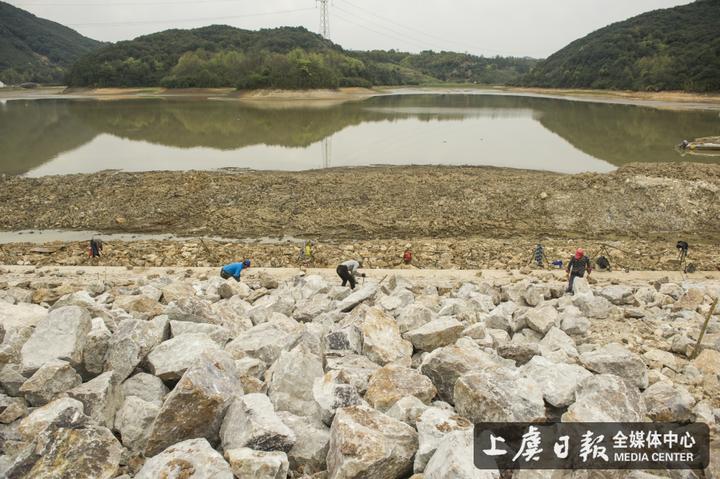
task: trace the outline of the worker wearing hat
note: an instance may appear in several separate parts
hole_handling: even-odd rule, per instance
[[[592,269],[589,258],[585,255],[585,251],[581,248],[578,248],[575,254],[569,262],[566,271],[568,278],[568,285],[567,292],[572,294],[573,290],[573,286],[575,278],[584,276],[587,270],[588,278],[592,271]]]
[[[241,273],[244,269],[248,269],[250,267],[251,263],[249,259],[246,259],[242,262],[238,262],[229,264],[222,267],[220,274],[223,279],[228,279],[232,277],[239,282],[240,280]]]

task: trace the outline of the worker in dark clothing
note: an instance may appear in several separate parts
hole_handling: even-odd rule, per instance
[[[103,242],[99,239],[94,238],[90,240],[89,254],[92,258],[96,258],[102,256],[103,246]]]
[[[575,255],[573,256],[568,264],[566,271],[568,276],[568,284],[567,293],[573,293],[573,286],[575,278],[584,276],[587,270],[588,278],[592,271],[592,269],[589,258],[585,254],[584,250],[582,248],[578,248]]]
[[[538,243],[533,253],[533,257],[531,261],[534,260],[538,267],[544,268],[545,263],[549,263],[545,254],[544,247],[542,244]]]
[[[356,276],[358,273],[358,269],[362,267],[362,264],[359,262],[354,260],[350,260],[342,263],[337,267],[336,271],[338,275],[342,280],[342,286],[346,286],[349,281],[351,289],[355,289],[356,283]],[[360,276],[365,277],[364,273]]]
[[[232,277],[238,282],[240,281],[241,273],[244,269],[248,269],[250,267],[251,263],[249,259],[246,259],[242,262],[232,263],[222,267],[220,274],[223,279],[228,279]]]

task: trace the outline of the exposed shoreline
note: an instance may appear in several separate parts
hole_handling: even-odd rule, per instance
[[[371,167],[300,172],[210,171],[126,173],[116,172],[34,178],[10,177],[0,178],[0,230],[78,230],[123,233],[173,234],[192,238],[176,240],[109,241],[109,255],[99,264],[147,266],[211,266],[243,256],[256,257],[263,266],[295,266],[301,239],[312,239],[320,244],[316,266],[329,267],[347,255],[367,257],[376,267],[399,267],[404,245],[412,242],[418,268],[520,268],[527,265],[535,243],[545,243],[549,260],[564,259],[579,245],[598,253],[604,243],[612,246],[611,258],[617,268],[677,270],[675,243],[682,238],[692,244],[691,260],[701,270],[720,271],[720,165],[687,163],[681,170],[672,164],[637,164],[622,167],[611,174],[565,174],[484,167]],[[60,241],[50,245],[50,252],[32,253],[36,245],[13,244],[0,246],[0,261],[9,264],[83,264],[87,261],[86,242]],[[281,238],[273,242],[239,241],[240,239]]]
[[[695,109],[720,110],[720,94],[704,94],[685,92],[645,92],[601,90],[564,89],[453,84],[444,85],[390,86],[369,88],[351,88],[304,90],[249,90],[240,91],[230,88],[169,89],[160,87],[134,88],[85,88],[43,87],[32,90],[9,88],[0,90],[0,100],[57,98],[78,99],[113,100],[160,98],[193,98],[231,101],[271,102],[300,102],[310,104],[328,102],[332,104],[349,101],[358,101],[375,96],[411,94],[484,94],[539,97],[578,101],[584,101],[643,106],[664,109]]]
[[[313,259],[306,264],[300,257],[303,242],[293,241],[262,242],[200,239],[132,240],[114,240],[104,241],[103,257],[92,260],[88,255],[88,240],[94,236],[89,235],[81,240],[40,243],[14,243],[0,244],[0,264],[48,267],[53,266],[128,267],[179,267],[183,268],[206,267],[215,268],[245,258],[251,258],[256,266],[272,268],[333,268],[339,263],[350,258],[362,258],[367,268],[423,272],[438,271],[517,270],[539,269],[533,260],[533,252],[538,238],[530,236],[521,236],[505,239],[481,237],[449,239],[423,238],[404,239],[316,241],[313,247]],[[625,275],[641,271],[650,271],[681,275],[682,266],[679,261],[674,238],[651,240],[619,240],[609,241],[580,238],[559,239],[551,238],[541,239],[548,262],[543,269],[554,270],[549,263],[561,259],[564,267],[576,247],[583,246],[592,258],[602,255],[609,259],[613,274]],[[717,241],[697,240],[683,236],[692,245],[687,263],[698,269],[691,277],[702,278],[720,274],[720,245]],[[403,252],[408,243],[413,253],[412,265],[408,266],[402,263]]]

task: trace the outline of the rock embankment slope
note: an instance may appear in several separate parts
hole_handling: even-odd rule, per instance
[[[720,315],[712,316],[699,358],[689,358],[703,318],[720,289],[718,280],[604,282],[591,286],[578,279],[574,296],[564,295],[564,285],[548,273],[507,275],[461,282],[396,275],[368,281],[353,293],[321,275],[297,276],[279,281],[264,273],[248,275],[241,284],[189,272],[105,277],[86,272],[84,288],[59,298],[35,297],[39,285],[66,281],[67,272],[30,270],[25,275],[7,274],[0,293],[1,348],[0,394],[0,473],[3,477],[146,478],[405,478],[479,477],[472,464],[472,423],[482,421],[650,421],[687,420],[709,423],[715,442],[720,411]],[[706,474],[718,476],[718,445],[714,442],[714,460]]]

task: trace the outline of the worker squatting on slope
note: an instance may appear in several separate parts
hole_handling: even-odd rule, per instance
[[[240,281],[241,273],[244,269],[248,269],[250,267],[251,263],[249,259],[245,259],[243,262],[239,262],[233,263],[226,265],[221,268],[220,276],[224,279],[234,278],[238,282]]]

